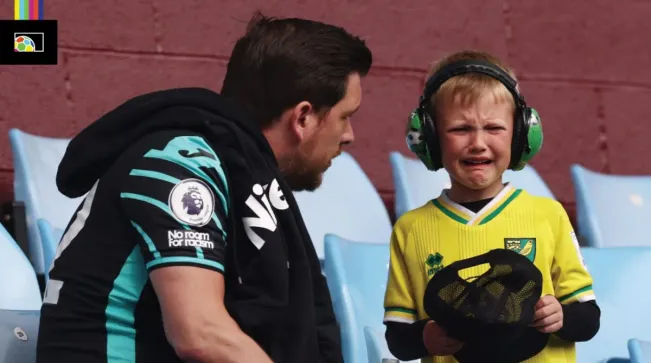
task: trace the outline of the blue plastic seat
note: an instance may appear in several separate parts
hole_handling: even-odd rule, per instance
[[[64,230],[82,198],[71,199],[61,194],[58,190],[56,184],[56,175],[59,164],[69,143],[69,139],[43,137],[32,135],[17,129],[10,129],[9,136],[13,155],[14,175],[14,200],[25,202],[28,232],[29,258],[37,274],[46,276],[55,253],[59,239],[54,235],[42,234],[46,231]],[[39,224],[49,225],[49,228],[41,228]]]
[[[651,219],[651,176],[635,176],[609,175],[591,171],[580,165],[574,164],[570,168],[576,194],[577,222],[577,231],[588,246],[599,247],[632,246],[651,246],[651,240],[648,233],[648,226]]]
[[[6,230],[0,224],[0,309],[5,310],[28,310],[33,309],[38,310],[41,306],[41,297],[39,287],[33,267],[20,248]]]
[[[644,341],[637,339],[631,339],[628,343],[630,358],[631,363],[651,363],[651,341]]]
[[[594,281],[593,286],[598,304],[601,310],[601,325],[598,334],[591,340],[587,342],[577,343],[577,363],[601,362],[610,359],[629,359],[628,342],[631,338],[651,341],[651,290],[649,286],[649,278],[651,274],[651,247],[635,247],[595,248],[585,247],[580,249]]]
[[[332,233],[345,238],[357,241],[384,241],[388,242],[391,234],[392,224],[385,206],[380,196],[370,180],[352,156],[345,152],[338,157],[334,159],[331,167],[325,172],[322,185],[313,192],[302,191],[294,193],[296,199],[318,255],[322,262],[324,257],[324,238],[326,234]]]
[[[364,329],[367,327],[375,331],[378,336],[383,336],[385,332],[383,321],[384,310],[383,305],[388,273],[389,255],[389,244],[385,242],[379,243],[370,243],[351,241],[328,233],[325,239],[325,270],[336,316],[341,328],[344,361],[348,363],[367,363],[368,359]]]
[[[0,363],[35,363],[36,345],[40,310],[42,302],[39,287],[34,270],[26,256],[5,229],[0,224]]]
[[[0,309],[0,363],[32,363],[36,362],[36,347],[38,334],[40,310],[23,311],[17,310],[4,310]]]
[[[390,159],[395,189],[395,211],[397,219],[408,211],[416,208],[439,196],[443,189],[450,188],[450,177],[444,168],[436,171],[429,171],[418,159],[407,157],[398,152],[391,152]],[[555,199],[554,195],[544,181],[532,166],[528,165],[523,170],[516,172],[508,170],[504,173],[503,180],[512,182],[515,187],[526,189],[530,194]]]

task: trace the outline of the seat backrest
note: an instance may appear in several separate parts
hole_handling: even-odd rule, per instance
[[[40,310],[4,310],[0,309],[0,363],[36,363],[36,346],[38,333]]]
[[[450,188],[450,177],[446,170],[429,171],[421,161],[415,158],[407,157],[398,152],[392,152],[390,156],[395,190],[395,210],[397,219],[408,211],[419,207],[431,200],[439,196],[443,189]],[[515,172],[508,169],[503,176],[504,182],[510,181],[516,188],[525,188],[529,194],[556,199],[544,181],[532,166],[528,165],[522,170]]]
[[[648,310],[651,305],[651,291],[648,280],[651,275],[651,247],[622,247],[600,248],[582,247],[581,252],[593,279],[593,286],[598,304],[601,310],[600,330],[594,338],[587,342],[577,343],[577,358],[579,363],[586,362],[597,362],[612,358],[628,358],[627,341],[633,337],[643,340],[651,341],[651,315]]]
[[[385,329],[383,322],[384,309],[383,305],[388,273],[389,257],[389,244],[385,242],[378,243],[360,242],[344,239],[332,234],[327,234],[325,240],[325,273],[331,293],[336,316],[341,329],[344,360],[348,363],[360,363],[369,361],[365,341],[364,328],[368,327],[384,335]]]
[[[389,350],[387,345],[385,336],[378,331],[368,326],[364,328],[364,332],[366,341],[366,345],[368,352],[368,363],[383,363],[382,359],[392,359],[399,362],[410,363],[421,363],[420,359],[409,361],[400,361],[395,358]]]
[[[576,195],[577,223],[577,231],[588,246],[600,247],[623,246],[651,246],[651,239],[648,234],[647,226],[651,218],[651,176],[629,176],[604,174],[592,171],[578,164],[573,164],[570,169]]]
[[[319,258],[323,261],[324,251],[324,236],[328,233],[333,233],[348,239],[359,241],[389,241],[392,225],[388,212],[379,194],[367,176],[352,156],[345,152],[333,160],[332,165],[324,174],[322,185],[316,190],[312,192],[303,191],[294,193],[296,199]]]
[[[37,225],[37,219],[47,220],[54,228],[65,229],[82,198],[71,199],[61,194],[56,185],[56,175],[59,164],[62,159],[70,140],[61,138],[50,138],[32,135],[17,129],[10,129],[9,136],[13,155],[14,175],[14,188],[15,200],[24,202],[26,207],[29,248],[29,258],[38,274],[42,274],[49,267],[44,260],[42,241]]]
[[[448,173],[443,169],[436,171],[429,171],[420,160],[403,156],[400,152],[391,152],[389,157],[391,166],[395,190],[395,208],[396,218],[398,218],[408,211],[419,207],[431,200],[439,196],[442,190],[450,188],[451,183]]]
[[[369,363],[382,363],[382,360],[387,358],[392,359],[396,359],[389,351],[386,344],[386,340],[383,334],[372,328],[368,326],[364,328],[364,335],[366,344],[368,360]]]
[[[637,339],[629,339],[628,345],[630,356],[630,363],[651,363],[651,341],[645,341]]]
[[[9,310],[40,309],[42,299],[41,298],[39,286],[33,267],[20,248],[6,230],[0,224],[0,309]]]

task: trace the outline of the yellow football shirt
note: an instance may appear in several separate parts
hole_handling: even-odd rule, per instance
[[[440,196],[421,207],[406,213],[397,222],[393,230],[390,247],[390,265],[384,305],[385,311],[384,321],[390,321],[410,323],[428,317],[423,308],[423,295],[429,279],[444,267],[456,261],[479,255],[498,248],[511,249],[529,258],[542,273],[543,281],[542,295],[552,294],[563,304],[593,300],[592,279],[586,268],[580,253],[578,242],[568,217],[560,203],[552,199],[530,195],[525,191],[506,184],[502,191],[489,203],[476,214],[449,199],[445,190]],[[555,362],[576,362],[575,343],[564,341],[552,334],[548,344],[539,354],[526,361],[530,363]],[[460,277],[467,278],[480,275],[488,270],[488,265],[483,265],[461,270]],[[457,362],[452,356],[424,358],[423,363],[448,363]]]

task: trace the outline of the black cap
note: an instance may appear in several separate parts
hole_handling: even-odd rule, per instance
[[[463,348],[453,356],[461,363],[474,362],[484,362],[517,363],[536,355],[546,346],[549,336],[529,326],[534,321],[535,305],[542,295],[542,274],[528,258],[508,249],[496,249],[478,256],[454,262],[436,273],[428,283],[424,296],[424,309],[431,319],[445,329],[450,337],[464,342]],[[488,263],[491,267],[483,274],[471,279],[464,279],[459,276],[459,271],[464,269]]]

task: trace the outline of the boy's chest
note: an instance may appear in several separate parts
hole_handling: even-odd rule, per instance
[[[420,287],[424,290],[427,283],[437,272],[456,261],[462,260],[482,254],[494,249],[508,249],[526,257],[536,265],[543,272],[548,271],[553,259],[554,245],[554,237],[550,229],[543,223],[533,223],[498,223],[479,226],[457,226],[451,223],[442,223],[435,228],[419,233],[414,233],[407,252],[412,257],[407,260],[416,261],[408,267],[413,279],[421,281]],[[468,278],[481,275],[488,270],[489,266],[485,264],[459,271],[461,278]]]

